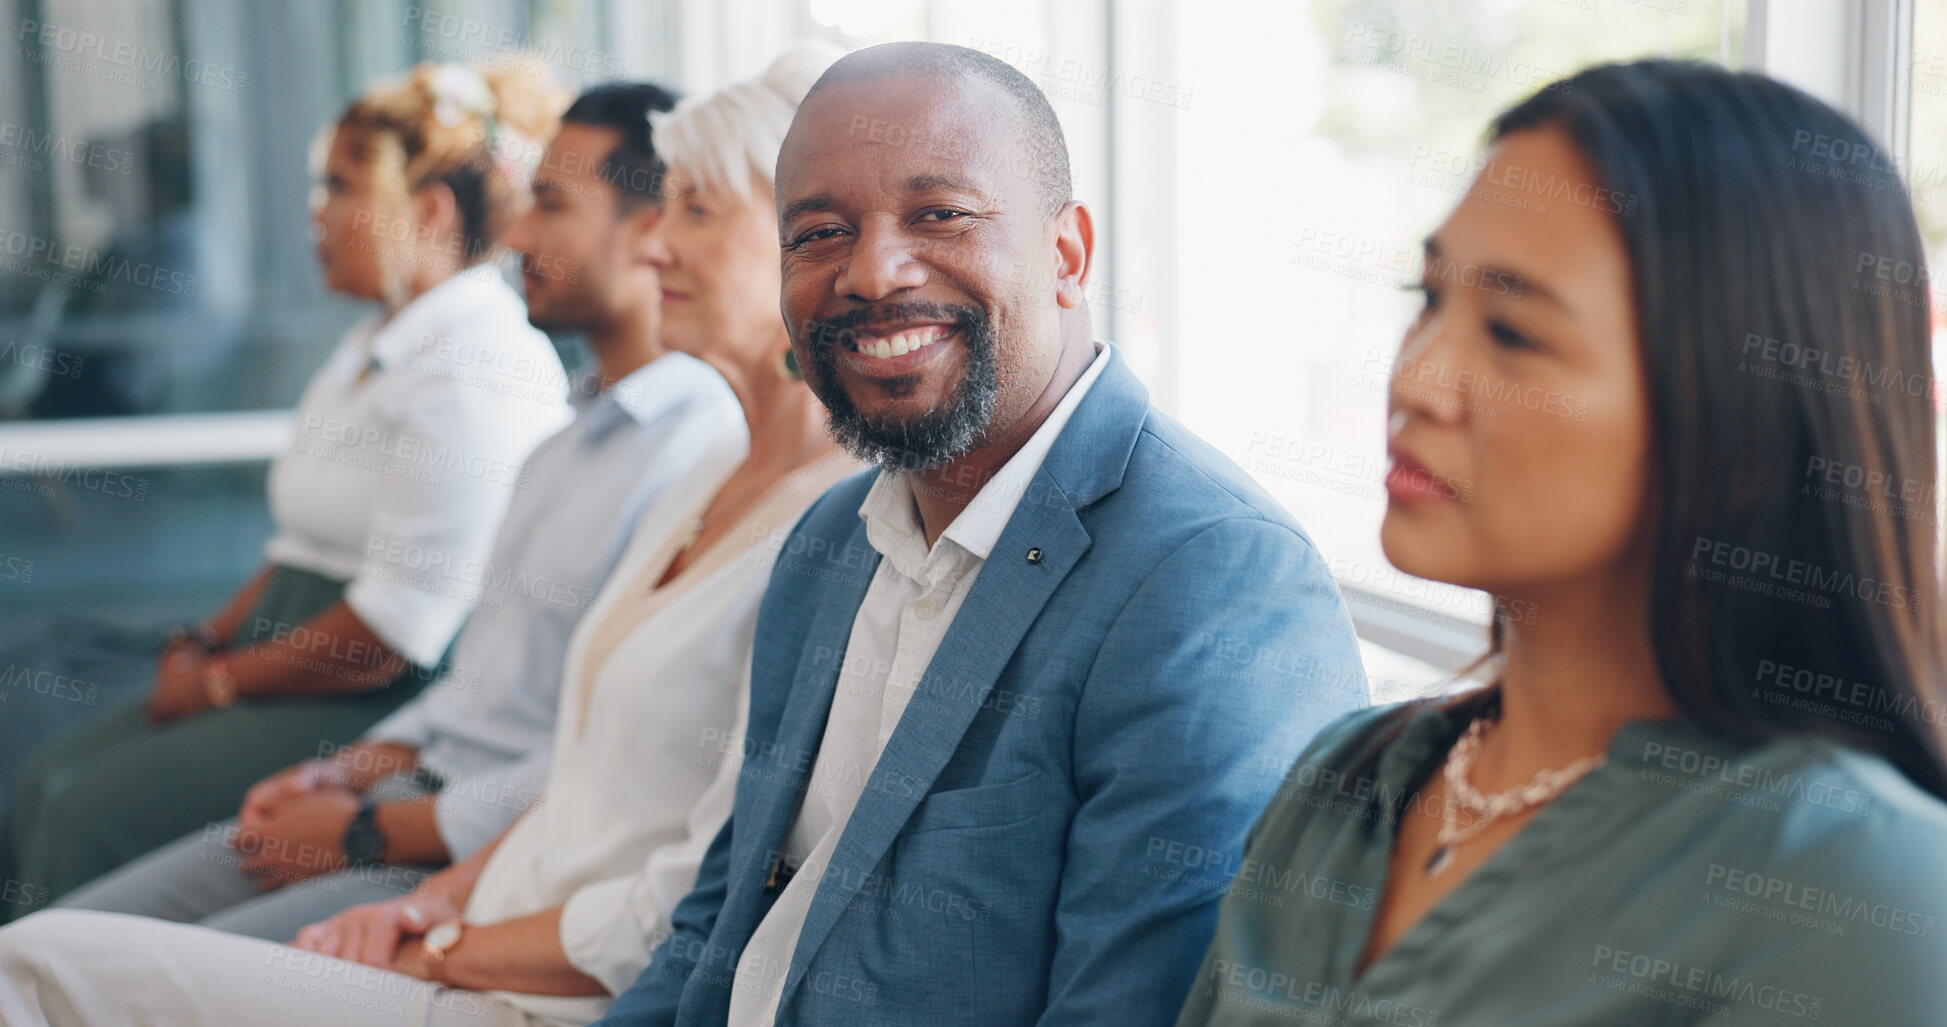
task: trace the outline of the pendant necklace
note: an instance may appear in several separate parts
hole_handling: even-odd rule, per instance
[[[1442,822],[1435,848],[1424,867],[1424,876],[1437,877],[1452,865],[1457,846],[1475,837],[1493,822],[1554,800],[1580,779],[1604,762],[1607,754],[1585,757],[1562,768],[1541,770],[1528,783],[1491,795],[1482,794],[1467,781],[1489,721],[1476,717],[1450,751],[1442,773],[1450,795],[1443,805]],[[1453,807],[1457,804],[1466,808],[1473,818],[1465,827],[1457,825]]]

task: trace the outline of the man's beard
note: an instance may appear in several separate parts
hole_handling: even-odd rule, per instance
[[[808,347],[813,373],[809,378],[815,394],[828,410],[831,437],[859,459],[897,471],[920,471],[939,467],[969,452],[982,436],[995,410],[999,388],[994,339],[990,322],[979,308],[909,301],[856,310],[808,325]],[[967,348],[963,377],[945,405],[908,420],[868,416],[858,409],[839,380],[834,348],[847,345],[860,328],[873,324],[913,320],[950,323]]]
[[[545,332],[588,334],[600,325],[604,317],[597,284],[585,276],[577,276],[578,281],[569,283],[570,290],[556,290],[550,295],[524,297],[529,325]],[[520,270],[531,271],[543,265],[524,253],[518,256]]]

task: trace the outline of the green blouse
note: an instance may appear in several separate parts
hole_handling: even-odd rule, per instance
[[[1741,747],[1683,721],[1635,721],[1616,733],[1605,763],[1547,806],[1364,972],[1354,974],[1383,888],[1398,815],[1466,726],[1429,703],[1413,713],[1370,770],[1354,779],[1352,763],[1391,706],[1359,711],[1332,723],[1297,762],[1251,833],[1243,854],[1185,854],[1234,874],[1211,945],[1177,1024],[1182,1027],[1294,1024],[1532,1027],[1570,1025],[1947,1024],[1947,950],[1939,933],[1947,907],[1947,808],[1879,757],[1811,736]]]

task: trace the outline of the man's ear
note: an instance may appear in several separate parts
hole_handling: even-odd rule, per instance
[[[652,232],[664,215],[665,207],[660,203],[644,203],[621,215],[625,258],[631,266],[648,266],[648,241]]]
[[[1083,308],[1086,303],[1085,289],[1091,268],[1094,243],[1092,217],[1086,206],[1079,202],[1070,200],[1056,214],[1055,257],[1055,280],[1058,304],[1069,309]]]

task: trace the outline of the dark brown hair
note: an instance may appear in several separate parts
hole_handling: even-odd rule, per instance
[[[1926,791],[1947,799],[1942,610],[1936,559],[1936,430],[1925,251],[1898,168],[1858,125],[1826,104],[1777,80],[1694,62],[1650,60],[1593,67],[1542,90],[1495,119],[1489,140],[1537,129],[1564,133],[1619,201],[1613,214],[1629,254],[1653,436],[1651,625],[1655,658],[1667,693],[1686,717],[1713,732],[1755,742],[1799,733],[1824,737],[1883,756]],[[1490,687],[1457,700],[1455,714],[1490,712],[1499,695]]]

